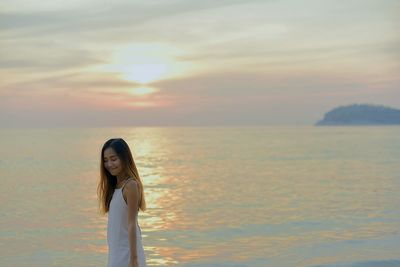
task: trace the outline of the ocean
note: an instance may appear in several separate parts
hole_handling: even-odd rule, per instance
[[[123,137],[130,146],[145,189],[148,211],[138,214],[148,266],[184,266],[197,267],[214,266],[229,267],[256,266],[264,267],[400,266],[400,126],[327,127],[305,126],[267,126],[262,127],[170,127],[1,129],[0,186],[1,205],[0,226],[0,266],[9,267],[59,266],[106,267],[108,250],[106,239],[107,217],[99,214],[96,190],[99,177],[100,151],[104,142],[110,138]]]

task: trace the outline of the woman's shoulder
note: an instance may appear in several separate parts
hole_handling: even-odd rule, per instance
[[[129,198],[134,199],[140,197],[140,192],[138,187],[138,183],[133,179],[132,179],[128,181],[127,180],[124,186],[125,190],[124,188],[123,193],[122,191],[125,200],[127,200]],[[126,201],[127,203],[129,202],[127,201]]]
[[[137,186],[137,182],[133,179],[135,178],[128,178],[125,183],[123,187],[124,188],[132,189],[133,188]]]
[[[126,184],[137,184],[136,180],[132,177],[131,177],[127,179]]]

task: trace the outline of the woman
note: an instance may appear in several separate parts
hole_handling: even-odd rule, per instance
[[[101,213],[105,215],[108,211],[107,239],[108,247],[108,267],[146,267],[146,262],[145,255],[142,243],[141,229],[137,221],[139,209],[145,211],[146,207],[143,186],[130,150],[128,144],[121,138],[109,139],[103,146],[101,153],[100,178],[97,190],[98,194]]]

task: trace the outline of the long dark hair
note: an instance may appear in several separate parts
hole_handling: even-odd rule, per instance
[[[117,177],[110,174],[110,172],[105,168],[104,163],[104,151],[108,148],[112,148],[115,152],[121,161],[124,172],[135,180],[139,186],[140,197],[139,206],[140,210],[145,211],[146,209],[146,204],[145,202],[143,185],[134,161],[132,155],[131,151],[127,143],[121,138],[113,138],[105,142],[101,151],[100,168],[100,178],[97,190],[99,200],[100,212],[105,215],[109,210],[111,199],[117,184]]]

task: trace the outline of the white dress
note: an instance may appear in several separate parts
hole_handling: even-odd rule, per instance
[[[130,259],[130,247],[128,231],[128,206],[123,197],[122,191],[127,181],[127,179],[122,187],[114,191],[110,205],[108,215],[107,235],[108,251],[108,267],[129,267]],[[141,228],[136,220],[136,237],[137,259],[139,267],[146,267],[146,259],[142,243]]]

